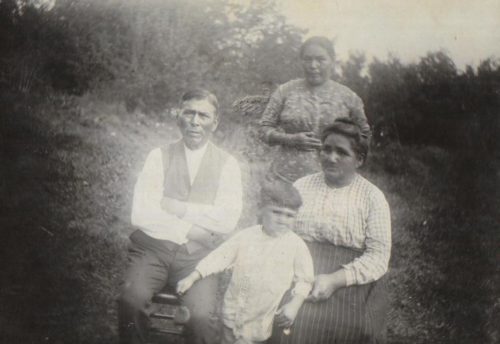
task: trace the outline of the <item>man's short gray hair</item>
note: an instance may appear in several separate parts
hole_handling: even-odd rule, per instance
[[[181,104],[187,101],[194,100],[202,100],[206,99],[213,107],[214,105],[216,115],[218,115],[219,111],[219,104],[217,98],[214,94],[209,91],[205,89],[193,89],[184,93],[181,98]]]

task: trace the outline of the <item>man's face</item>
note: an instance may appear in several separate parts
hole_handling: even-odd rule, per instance
[[[188,101],[183,102],[181,111],[177,118],[177,124],[182,134],[184,142],[189,149],[196,149],[200,148],[206,144],[210,137],[217,127],[218,123],[218,119],[215,107],[206,99],[193,99]]]
[[[283,234],[292,229],[297,214],[296,210],[281,206],[273,204],[269,204],[263,207],[262,218],[263,231],[269,235],[275,237],[279,236]]]

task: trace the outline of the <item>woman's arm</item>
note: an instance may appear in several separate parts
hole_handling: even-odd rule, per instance
[[[346,281],[344,269],[340,269],[330,274],[320,274],[316,276],[313,275],[313,268],[312,259],[309,251],[306,245],[304,244],[302,250],[295,260],[295,287],[293,291],[293,294],[306,297],[307,300],[315,302],[328,299],[337,289],[346,286]]]
[[[349,263],[344,265],[338,270],[330,274],[321,274],[316,276],[313,290],[307,300],[314,301],[319,301],[328,299],[336,290],[340,288],[358,284],[366,284],[374,281],[378,279],[387,272],[390,255],[391,245],[391,233],[390,214],[389,207],[383,194],[378,189],[370,195],[365,244],[366,248],[363,254]]]
[[[314,150],[321,147],[321,143],[320,141],[313,132],[285,133],[283,129],[280,126],[280,116],[284,106],[285,98],[283,95],[282,86],[280,86],[272,95],[266,107],[259,123],[260,127],[260,136],[262,140],[270,145],[280,145],[294,147],[303,150]]]
[[[281,144],[286,144],[287,138],[287,134],[282,131],[279,127],[280,115],[283,109],[284,101],[285,100],[282,94],[282,86],[279,86],[272,94],[259,122],[260,130],[260,136],[263,141],[271,145]]]
[[[343,265],[346,277],[346,285],[361,284],[366,284],[377,280],[387,272],[391,249],[391,229],[390,212],[388,204],[384,196],[380,190],[376,189],[369,195],[369,208],[366,223],[365,251],[362,255],[350,263]]]

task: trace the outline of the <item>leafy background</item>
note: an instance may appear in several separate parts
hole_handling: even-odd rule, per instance
[[[240,228],[255,222],[255,200],[259,187],[256,181],[266,168],[266,148],[255,139],[255,122],[268,93],[278,84],[300,76],[297,54],[306,31],[288,24],[271,1],[256,2],[244,7],[227,0],[186,1],[164,0],[58,0],[51,10],[40,1],[0,0],[0,229],[0,341],[6,343],[117,343],[115,301],[126,261],[125,248],[130,231],[129,216],[133,184],[149,149],[179,137],[172,116],[182,91],[195,85],[214,90],[222,104],[224,120],[214,139],[242,161],[246,194]],[[500,341],[499,201],[500,63],[494,58],[485,59],[478,65],[459,70],[444,52],[434,51],[412,64],[404,64],[396,57],[367,61],[361,52],[336,63],[335,78],[361,95],[374,131],[372,154],[362,173],[384,191],[391,206],[393,225],[393,251],[389,276],[392,302],[389,320],[390,343],[496,343]],[[244,104],[255,103],[251,111]]]

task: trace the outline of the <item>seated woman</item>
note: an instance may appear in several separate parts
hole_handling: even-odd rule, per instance
[[[382,277],[387,271],[391,248],[391,227],[389,207],[383,194],[378,188],[357,173],[357,169],[364,163],[368,150],[368,138],[363,135],[362,128],[351,119],[339,119],[324,130],[321,137],[322,147],[319,155],[322,171],[297,180],[294,184],[303,198],[303,205],[298,214],[294,231],[306,241],[313,258],[315,273],[315,283],[308,302],[304,303],[288,336],[275,327],[270,343],[306,343],[310,344],[335,343],[376,343],[383,342],[385,337],[385,321],[388,304]]]
[[[305,78],[290,81],[280,86],[272,95],[262,116],[260,123],[261,138],[269,144],[279,146],[272,161],[270,179],[278,178],[292,183],[300,177],[319,171],[320,167],[317,158],[317,152],[321,146],[319,136],[325,127],[332,124],[337,118],[348,117],[359,123],[365,133],[369,133],[369,126],[366,119],[362,100],[350,89],[332,80],[331,76],[335,58],[333,44],[326,37],[311,37],[302,44],[300,51],[300,58]]]

